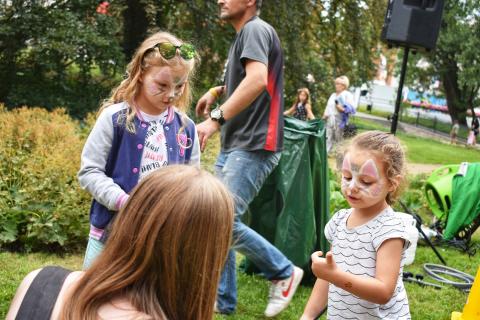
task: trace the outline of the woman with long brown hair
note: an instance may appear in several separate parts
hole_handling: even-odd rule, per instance
[[[12,303],[7,319],[154,319],[212,319],[219,277],[229,248],[233,218],[233,203],[230,195],[221,182],[207,172],[191,166],[172,165],[161,169],[147,176],[134,190],[124,209],[118,213],[122,218],[115,221],[104,251],[86,272],[72,272],[59,268],[52,271],[51,267],[32,272],[22,282]],[[35,313],[44,311],[47,304],[51,303],[49,315]],[[57,292],[48,292],[50,288],[58,286]],[[39,279],[43,273],[51,275],[44,279]],[[54,297],[59,296],[51,302],[46,296]],[[50,283],[58,278],[58,283]],[[43,301],[40,307],[38,301]]]

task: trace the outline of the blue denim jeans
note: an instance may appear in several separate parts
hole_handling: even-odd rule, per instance
[[[289,277],[293,271],[293,265],[278,249],[256,232],[241,222],[241,218],[269,175],[277,165],[281,154],[261,150],[257,151],[244,151],[238,150],[227,153],[221,152],[218,157],[215,167],[216,175],[222,180],[234,197],[235,205],[235,218],[233,228],[233,239],[232,248],[229,252],[225,266],[220,281],[217,298],[217,307],[223,313],[230,313],[235,310],[237,299],[236,279],[235,250],[244,255],[258,267],[265,277],[270,280],[284,279]]]

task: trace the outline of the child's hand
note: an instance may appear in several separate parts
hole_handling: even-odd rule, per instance
[[[335,261],[334,261],[332,252],[328,251],[325,256],[326,257],[322,259],[323,253],[322,251],[318,251],[311,254],[312,266],[312,271],[314,275],[318,278],[324,279],[324,280],[328,281],[331,275],[336,271],[337,267]]]

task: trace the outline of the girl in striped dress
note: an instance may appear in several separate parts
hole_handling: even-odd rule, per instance
[[[328,306],[327,319],[411,319],[407,296],[402,280],[402,271],[405,259],[405,251],[409,245],[407,238],[406,225],[390,206],[399,194],[399,187],[404,176],[404,153],[398,139],[393,135],[378,131],[370,131],[353,138],[351,145],[346,149],[341,170],[342,176],[342,192],[352,208],[339,210],[325,226],[325,235],[332,247],[325,255],[320,251],[312,254],[312,270],[317,278],[314,288],[301,319],[314,319]]]

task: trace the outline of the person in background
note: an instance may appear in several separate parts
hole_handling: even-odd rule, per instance
[[[120,218],[115,220],[104,250],[86,271],[71,271],[58,267],[46,267],[28,274],[18,288],[7,315],[7,320],[48,320],[52,319],[73,320],[121,319],[152,320],[165,320],[169,319],[196,320],[212,319],[219,278],[230,246],[234,206],[231,195],[221,182],[211,174],[192,166],[172,165],[156,171],[145,178],[136,186],[124,208],[118,214]]]
[[[454,120],[453,123],[452,127],[450,132],[451,144],[457,144],[457,138],[460,126],[458,120]]]
[[[335,146],[340,144],[343,139],[343,130],[348,121],[349,115],[355,110],[353,106],[354,104],[354,99],[352,94],[347,90],[349,87],[349,78],[343,75],[335,79],[335,91],[329,98],[322,118],[326,121],[327,151],[329,154],[334,150]]]
[[[314,115],[313,115],[311,102],[310,95],[308,88],[302,88],[298,89],[298,93],[295,101],[292,107],[285,111],[284,114],[286,116],[292,115],[296,118],[303,121],[316,119]]]
[[[480,131],[480,126],[479,119],[474,115],[472,120],[471,127],[472,136],[471,140],[471,145],[474,146],[476,145],[476,141]]]

